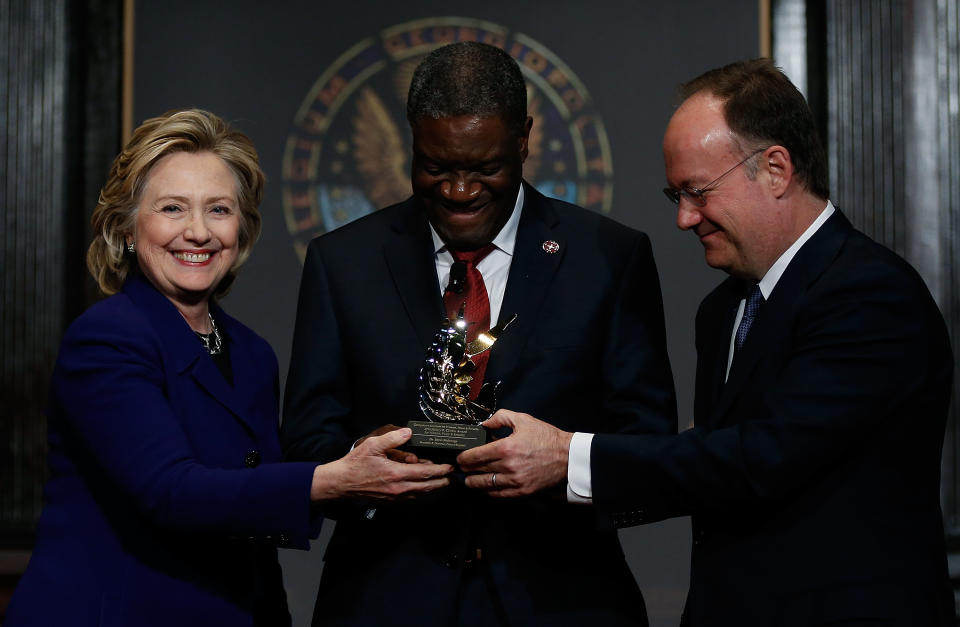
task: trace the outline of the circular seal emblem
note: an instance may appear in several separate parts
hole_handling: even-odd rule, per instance
[[[613,167],[607,135],[582,82],[558,57],[532,38],[503,26],[471,18],[439,17],[417,20],[393,26],[350,47],[320,75],[297,112],[285,148],[282,166],[282,200],[287,227],[301,261],[311,238],[410,196],[409,165],[412,139],[405,115],[406,97],[413,71],[425,55],[437,47],[460,41],[478,41],[501,47],[518,61],[528,87],[528,111],[535,121],[529,138],[529,155],[523,166],[524,178],[546,195],[608,214],[612,205]]]

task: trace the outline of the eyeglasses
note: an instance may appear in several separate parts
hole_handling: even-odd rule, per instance
[[[704,194],[715,189],[717,185],[722,179],[745,163],[745,162],[767,149],[765,147],[757,150],[749,155],[702,188],[684,187],[678,190],[668,187],[662,190],[669,200],[675,204],[679,204],[681,197],[685,197],[696,206],[703,207],[707,202]]]

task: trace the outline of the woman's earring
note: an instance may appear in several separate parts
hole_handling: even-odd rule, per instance
[[[126,247],[128,252],[132,254],[134,254],[136,251],[135,243],[131,241],[127,243]]]

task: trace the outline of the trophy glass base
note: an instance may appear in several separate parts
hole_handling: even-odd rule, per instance
[[[430,459],[435,462],[452,462],[461,451],[485,444],[487,440],[487,432],[482,426],[473,424],[421,421],[409,421],[407,425],[413,433],[409,441],[400,448],[413,452],[419,456]]]

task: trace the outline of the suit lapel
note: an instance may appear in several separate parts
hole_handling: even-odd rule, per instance
[[[525,198],[499,320],[504,320],[513,313],[518,313],[517,319],[492,348],[485,379],[492,381],[499,380],[517,364],[527,341],[534,331],[539,312],[548,288],[564,255],[567,240],[556,230],[558,219],[543,196],[529,185],[525,185]],[[383,250],[386,262],[406,312],[424,349],[429,345],[445,314],[436,272],[432,240],[424,212],[412,198],[408,210],[394,225],[395,236],[385,243]],[[553,240],[560,245],[558,252],[550,254],[543,250],[543,242]]]
[[[834,260],[852,229],[846,218],[837,210],[801,248],[790,263],[761,309],[740,352],[735,359],[712,416],[711,423],[718,426],[732,422],[732,416],[726,415],[731,406],[744,390],[757,387],[757,378],[754,374],[760,365],[771,356],[772,347],[777,346],[788,333],[795,317],[796,304],[811,284],[815,282]]]
[[[243,385],[245,373],[249,372],[249,365],[237,360],[240,352],[236,346],[231,347],[230,354],[235,377],[235,390],[229,386],[212,360],[205,354],[201,344],[174,305],[145,279],[139,275],[133,275],[125,282],[124,291],[148,320],[160,339],[164,352],[171,360],[174,370],[180,375],[187,374],[206,392],[224,406],[249,428],[246,418],[249,401],[244,395],[254,392]],[[218,319],[228,319],[215,304],[213,310]],[[224,331],[230,331],[228,325]]]
[[[245,384],[250,367],[243,361],[243,357],[238,354],[242,352],[234,343],[229,350],[234,379],[233,387],[229,386],[213,360],[202,355],[194,361],[189,370],[190,375],[196,383],[240,420],[245,425],[253,431],[253,426],[247,421],[251,404],[251,395],[256,391],[253,387]]]
[[[711,426],[710,417],[724,386],[730,339],[739,301],[742,296],[742,281],[734,278],[728,278],[716,290],[699,316],[700,324],[697,330],[698,344],[698,354],[694,419],[696,425]]]
[[[255,379],[262,377],[264,364],[256,363],[250,350],[245,350],[238,339],[241,335],[237,329],[241,324],[227,314],[217,305],[213,303],[212,308],[214,316],[222,328],[224,342],[229,343],[229,355],[233,380],[232,387],[228,384],[212,359],[198,359],[192,371],[192,375],[196,381],[216,399],[249,426],[253,428],[246,420],[250,414],[260,389],[250,383]]]
[[[426,350],[445,315],[438,281],[432,241],[427,221],[424,212],[412,198],[408,203],[408,209],[394,224],[394,236],[383,245],[384,257],[407,315],[414,328],[420,344]]]
[[[558,217],[549,205],[545,197],[529,185],[524,184],[525,201],[522,210],[505,292],[499,316],[500,322],[516,312],[517,319],[492,348],[485,379],[492,381],[502,380],[517,365],[528,340],[534,333],[547,291],[554,278],[566,251],[567,241],[560,231]],[[560,246],[556,253],[547,253],[542,245],[549,240],[556,242]]]

